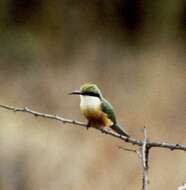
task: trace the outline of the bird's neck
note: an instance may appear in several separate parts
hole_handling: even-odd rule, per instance
[[[101,102],[100,98],[93,96],[85,96],[81,95],[80,98],[80,107],[83,109],[95,109],[99,107],[100,107],[101,103]]]

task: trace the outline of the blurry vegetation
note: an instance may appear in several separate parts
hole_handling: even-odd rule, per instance
[[[159,0],[151,2],[152,1],[123,0],[99,1],[95,0],[91,1],[65,0],[61,1],[25,0],[2,0],[0,4],[0,17],[1,21],[0,26],[0,43],[4,45],[0,46],[1,59],[8,56],[15,63],[15,55],[18,59],[20,64],[26,60],[19,60],[22,54],[28,58],[33,56],[32,53],[37,51],[37,47],[41,44],[46,43],[48,47],[49,51],[53,49],[54,52],[59,51],[58,48],[61,48],[59,53],[63,52],[64,55],[70,57],[88,41],[93,38],[97,38],[98,43],[107,43],[110,41],[128,47],[134,47],[138,44],[140,48],[145,45],[148,47],[155,43],[166,43],[171,40],[185,44],[186,26],[186,2],[183,0],[167,0],[163,2]]]

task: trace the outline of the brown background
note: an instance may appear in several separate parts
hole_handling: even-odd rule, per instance
[[[98,1],[60,0],[51,1],[47,0],[0,0],[0,103],[21,107],[28,106],[32,109],[84,121],[79,109],[79,98],[67,96],[68,92],[78,89],[80,85],[86,82],[93,82],[99,85],[105,97],[112,102],[119,122],[134,138],[143,138],[142,129],[144,125],[148,128],[148,138],[154,141],[163,141],[186,144],[186,121],[185,90],[186,74],[185,69],[186,55],[185,51],[186,37],[186,2],[182,0],[149,1],[123,0]],[[131,146],[111,137],[105,136],[92,129],[88,131],[81,128],[61,124],[53,121],[36,118],[25,114],[10,112],[0,109],[0,190],[48,190],[61,189],[65,190],[98,189],[121,189],[136,190],[141,189],[141,166],[136,154],[119,150],[118,145],[126,147]],[[185,152],[154,149],[150,153],[149,190],[174,189],[186,180],[186,156]]]

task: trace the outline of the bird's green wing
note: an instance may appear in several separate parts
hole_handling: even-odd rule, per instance
[[[114,125],[115,123],[116,125],[116,119],[115,115],[113,111],[113,107],[112,106],[107,100],[103,99],[101,104],[101,108],[104,113],[106,113],[109,118],[109,120],[110,118]]]

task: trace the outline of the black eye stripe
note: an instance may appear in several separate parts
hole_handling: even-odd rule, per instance
[[[100,98],[100,95],[98,93],[92,92],[83,92],[83,95],[92,96]]]

